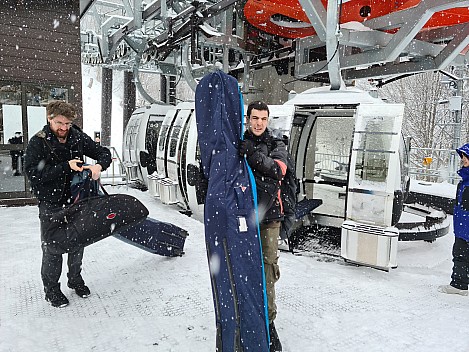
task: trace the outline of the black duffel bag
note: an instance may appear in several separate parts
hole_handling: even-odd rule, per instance
[[[136,198],[132,196],[124,194],[109,194],[102,188],[105,194],[101,196],[94,196],[78,200],[73,204],[51,215],[51,223],[46,232],[48,237],[45,240],[48,246],[52,246],[63,252],[73,252],[82,247],[87,246],[111,235],[143,221],[149,214],[148,209]]]

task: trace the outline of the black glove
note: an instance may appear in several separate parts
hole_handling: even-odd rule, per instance
[[[248,158],[249,157],[255,152],[257,148],[255,144],[252,140],[246,139],[239,142],[239,155],[243,158],[245,154]]]
[[[203,172],[202,167],[201,167],[199,172],[198,175],[198,181],[195,186],[196,190],[196,195],[197,203],[200,204],[204,204],[207,195],[208,187],[208,179],[206,179]]]

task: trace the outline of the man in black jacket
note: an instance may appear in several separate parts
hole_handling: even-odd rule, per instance
[[[73,105],[63,101],[55,101],[48,104],[46,109],[48,124],[29,140],[25,155],[25,171],[28,177],[35,195],[39,202],[39,215],[41,228],[42,258],[41,275],[44,287],[46,301],[50,302],[53,307],[65,307],[69,302],[67,298],[61,291],[59,281],[62,269],[63,252],[46,241],[48,237],[48,229],[51,222],[51,215],[73,202],[70,187],[73,174],[87,168],[91,171],[93,179],[97,180],[100,176],[101,171],[106,169],[111,164],[111,155],[109,150],[99,145],[77,127],[73,125],[73,121],[76,117],[76,110]],[[76,294],[83,298],[89,297],[90,292],[81,275],[83,248],[76,251],[68,253],[68,287],[75,290]],[[83,159],[84,155],[96,160],[96,164],[83,166]]]
[[[270,352],[282,351],[282,347],[277,334],[274,323],[277,312],[275,301],[275,284],[278,280],[280,275],[278,263],[278,241],[283,213],[282,201],[280,197],[280,183],[286,173],[287,150],[284,142],[280,139],[275,138],[267,127],[269,120],[269,109],[265,103],[258,101],[249,104],[247,111],[247,130],[244,135],[244,140],[240,142],[239,152],[241,156],[246,156],[248,164],[252,169],[256,182],[261,240],[263,255],[266,284],[269,321],[269,329],[271,341]]]

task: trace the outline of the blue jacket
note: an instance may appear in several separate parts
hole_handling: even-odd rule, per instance
[[[456,203],[454,209],[453,221],[454,233],[456,237],[469,241],[469,167],[462,167],[458,172],[462,179],[459,183],[457,187],[456,199]],[[465,145],[457,149],[456,150],[460,156],[464,153],[464,154],[469,155],[469,144],[465,144]]]

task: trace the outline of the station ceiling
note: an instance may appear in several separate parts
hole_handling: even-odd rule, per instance
[[[412,73],[442,70],[448,67],[469,66],[469,0],[403,0],[399,2],[413,4],[404,8],[385,12],[374,18],[363,18],[361,8],[358,17],[348,18],[342,23],[342,13],[333,10],[325,0],[299,0],[295,3],[288,0],[216,0],[192,1],[178,0],[166,1],[156,0],[146,4],[141,0],[127,1],[111,0],[80,0],[80,19],[90,15],[98,25],[96,29],[82,27],[82,63],[90,65],[99,65],[118,70],[137,70],[173,76],[184,76],[189,85],[194,86],[197,79],[221,65],[224,71],[248,77],[250,71],[269,66],[274,66],[279,74],[292,75],[296,79],[339,83],[340,76],[349,81],[362,78],[388,80]],[[342,2],[352,10],[370,1],[350,0]],[[269,17],[261,23],[256,22],[257,15],[271,11]],[[263,25],[272,23],[277,25],[269,29]],[[131,6],[141,7],[144,11],[135,11]],[[298,7],[292,12],[286,11],[294,5]]]

